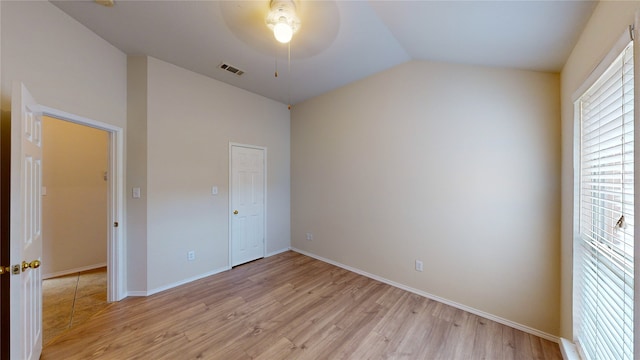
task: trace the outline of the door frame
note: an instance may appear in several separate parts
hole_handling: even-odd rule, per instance
[[[243,147],[258,150],[262,150],[264,155],[263,160],[263,191],[264,195],[263,210],[264,217],[263,226],[264,241],[263,242],[263,257],[266,256],[267,250],[267,220],[268,216],[267,209],[267,176],[268,172],[267,163],[267,148],[262,146],[253,145],[231,142],[229,144],[229,177],[228,184],[229,182],[228,201],[228,229],[229,239],[228,237],[229,255],[228,260],[229,268],[232,268],[232,242],[233,238],[232,229],[232,195],[233,190],[232,175],[233,168],[232,167],[232,151],[233,147]]]
[[[107,241],[107,302],[121,301],[126,296],[126,265],[125,238],[126,230],[124,206],[126,202],[124,187],[124,130],[120,127],[40,105],[43,116],[47,116],[77,124],[94,128],[105,131],[109,134],[109,174],[108,178]]]

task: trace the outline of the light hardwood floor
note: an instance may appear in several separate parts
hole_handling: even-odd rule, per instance
[[[111,305],[83,324],[66,332],[44,348],[41,359],[347,359],[562,359],[557,344],[469,313],[379,282],[294,252],[288,252],[257,261],[149,297],[129,298]]]

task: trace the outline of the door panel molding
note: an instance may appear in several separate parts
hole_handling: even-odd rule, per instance
[[[42,294],[41,269],[35,264],[42,260],[42,236],[39,232],[40,224],[35,223],[41,220],[40,205],[41,173],[37,170],[43,155],[39,131],[41,131],[41,109],[26,87],[21,82],[13,82],[11,102],[11,148],[10,241],[10,263],[1,265],[13,267],[11,273],[2,276],[9,276],[10,288],[10,359],[34,360],[39,358],[42,348]],[[33,263],[33,267],[28,266]]]

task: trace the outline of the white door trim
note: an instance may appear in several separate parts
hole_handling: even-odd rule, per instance
[[[108,284],[107,289],[107,302],[119,301],[127,296],[126,287],[126,261],[125,240],[126,228],[124,207],[125,203],[124,178],[124,133],[122,128],[116,126],[44,106],[40,106],[43,114],[48,116],[78,124],[106,131],[109,133],[109,164],[108,189],[108,219],[107,240],[108,244],[107,257]],[[113,225],[117,222],[118,226]]]
[[[267,209],[267,182],[268,184],[267,177],[268,172],[267,163],[267,147],[230,142],[229,145],[229,178],[228,182],[229,186],[228,197],[228,244],[229,248],[228,261],[228,268],[232,268],[232,219],[231,214],[233,210],[232,207],[232,147],[241,147],[260,150],[264,152],[263,166],[264,178],[263,185],[264,199],[263,208],[264,220],[263,229],[264,233],[263,250],[263,256],[266,256],[267,243],[268,239],[267,234],[267,220],[268,216]]]

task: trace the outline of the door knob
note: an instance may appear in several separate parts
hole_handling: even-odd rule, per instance
[[[238,210],[234,210],[233,214],[236,215],[239,213]]]
[[[31,269],[35,269],[40,267],[41,263],[39,260],[34,260],[29,263],[28,263],[25,261],[22,262],[22,270],[23,272],[28,269],[31,268]]]

